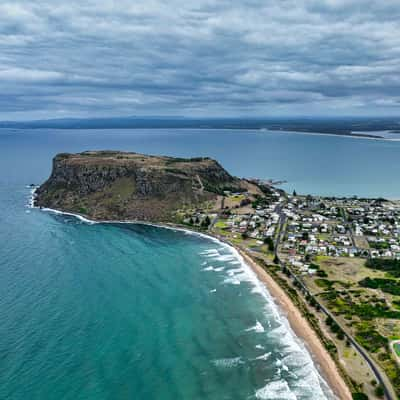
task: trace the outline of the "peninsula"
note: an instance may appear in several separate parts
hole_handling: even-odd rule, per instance
[[[174,158],[113,151],[88,151],[77,154],[58,154],[53,161],[53,169],[50,178],[36,190],[36,205],[85,215],[93,219],[108,220],[135,220],[157,222],[175,222],[177,210],[202,206],[213,203],[226,191],[245,191],[255,189],[249,182],[233,177],[214,160],[207,158]]]
[[[273,186],[271,182],[254,179],[243,179],[232,176],[216,161],[209,158],[178,158],[111,151],[89,151],[76,154],[58,154],[53,161],[53,168],[50,178],[35,191],[35,206],[77,214],[99,221],[137,221],[168,224],[206,233],[237,248],[248,264],[255,271],[285,312],[293,329],[305,342],[323,371],[329,383],[340,399],[396,399],[400,391],[400,363],[398,345],[400,338],[400,282],[399,278],[400,264],[400,203],[383,199],[329,198],[288,194]]]

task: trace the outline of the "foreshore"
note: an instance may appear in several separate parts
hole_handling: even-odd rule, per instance
[[[238,252],[245,262],[253,271],[257,277],[265,286],[270,294],[274,299],[284,315],[287,319],[294,333],[302,340],[309,351],[325,379],[336,396],[341,400],[351,400],[352,398],[350,391],[339,372],[335,362],[323,345],[318,336],[305,318],[291,300],[284,290],[279,285],[263,268],[241,249],[213,234],[208,232],[207,233],[189,229],[175,224],[166,224],[150,223],[143,221],[100,221],[92,220],[82,215],[51,209],[41,209],[44,211],[73,216],[87,223],[124,223],[141,224],[170,229],[178,230],[199,235],[219,242],[229,246]]]
[[[265,270],[251,258],[241,250],[235,247],[248,265],[256,274],[258,278],[266,287],[271,295],[276,301],[278,305],[288,320],[291,327],[297,336],[302,339],[307,347],[328,383],[331,388],[339,399],[344,400],[351,400],[352,398],[350,391],[339,372],[337,366],[317,335],[300,311],[293,303],[287,294]]]

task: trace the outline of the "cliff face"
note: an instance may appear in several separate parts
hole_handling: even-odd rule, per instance
[[[155,221],[171,221],[175,212],[185,206],[191,207],[200,205],[206,201],[215,199],[224,189],[236,189],[242,187],[242,181],[231,176],[214,160],[207,158],[184,159],[167,157],[148,156],[140,154],[109,151],[98,151],[73,154],[59,154],[53,160],[53,168],[50,178],[37,190],[36,205],[83,214],[95,219],[116,220],[131,219]]]

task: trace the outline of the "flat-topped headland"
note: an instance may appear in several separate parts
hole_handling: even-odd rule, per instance
[[[88,151],[76,154],[58,154],[53,160],[53,170],[48,180],[36,190],[35,205],[84,215],[96,220],[136,220],[158,222],[174,222],[176,212],[181,209],[203,205],[208,202],[214,202],[225,190],[246,191],[249,184],[245,181],[232,176],[216,161],[210,158],[178,158],[114,151]]]

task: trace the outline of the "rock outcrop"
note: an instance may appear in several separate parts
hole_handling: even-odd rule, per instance
[[[89,151],[76,154],[58,154],[53,161],[53,168],[50,178],[37,189],[35,202],[36,206],[53,208],[64,211],[82,214],[95,219],[110,220],[129,220],[172,221],[177,210],[186,207],[195,207],[215,199],[225,190],[239,190],[245,187],[245,182],[232,176],[215,161],[209,158],[196,158],[188,159],[142,155],[143,154],[112,151]]]

